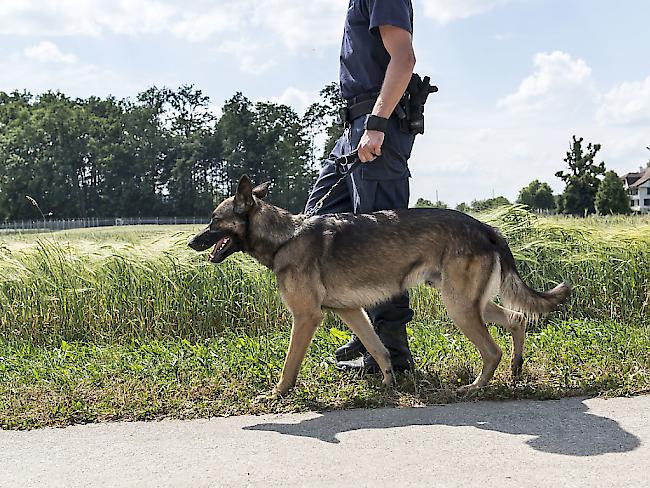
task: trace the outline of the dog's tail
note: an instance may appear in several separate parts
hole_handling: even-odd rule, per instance
[[[501,280],[499,292],[506,308],[524,313],[528,317],[535,319],[542,315],[553,311],[569,297],[572,291],[570,285],[564,281],[549,291],[541,292],[530,288],[522,279],[517,270],[515,260],[506,241],[496,230],[492,229],[497,243],[497,249],[501,270]]]

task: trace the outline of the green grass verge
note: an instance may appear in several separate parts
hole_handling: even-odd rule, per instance
[[[346,334],[330,324],[319,330],[306,360],[296,389],[287,397],[276,400],[257,400],[258,395],[269,391],[279,377],[288,341],[288,333],[277,331],[255,336],[227,331],[218,338],[192,343],[184,339],[172,339],[102,345],[64,342],[56,347],[0,343],[0,426],[5,429],[23,429],[112,420],[145,420],[167,418],[187,418],[383,406],[405,406],[459,401],[454,388],[470,381],[479,370],[480,360],[475,349],[465,338],[446,323],[428,324],[414,323],[410,330],[412,347],[419,367],[417,373],[401,375],[397,387],[390,390],[383,389],[379,377],[360,377],[336,371],[332,351],[346,339]],[[553,398],[572,395],[629,395],[650,392],[650,330],[646,327],[632,327],[599,321],[550,322],[529,335],[524,375],[515,385],[511,380],[507,359],[503,361],[492,383],[474,398],[486,399]],[[492,332],[506,352],[510,350],[510,336],[493,327]]]

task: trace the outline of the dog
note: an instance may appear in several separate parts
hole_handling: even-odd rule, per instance
[[[359,338],[381,368],[384,385],[391,386],[396,382],[389,354],[378,337],[364,309],[386,301],[415,285],[423,283],[440,289],[443,302],[452,321],[479,350],[483,363],[481,372],[474,382],[458,389],[468,393],[488,384],[501,360],[502,352],[489,333],[486,323],[497,323],[511,332],[513,345],[511,372],[516,377],[521,374],[526,326],[529,319],[552,311],[567,299],[572,288],[564,282],[549,291],[541,292],[529,288],[518,274],[513,256],[505,239],[492,227],[458,211],[432,208],[417,208],[361,214],[295,215],[264,201],[268,194],[268,183],[254,187],[248,176],[242,176],[234,196],[227,198],[213,211],[209,225],[189,240],[188,245],[197,252],[212,248],[208,260],[218,264],[237,251],[246,252],[276,274],[281,297],[293,317],[291,338],[281,377],[272,395],[284,395],[295,385],[304,356],[326,309],[335,312]],[[498,294],[505,306],[498,305],[491,299]]]

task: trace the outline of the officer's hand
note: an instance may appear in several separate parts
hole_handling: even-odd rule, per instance
[[[362,136],[358,148],[358,152],[359,158],[363,163],[371,161],[381,156],[381,148],[384,141],[385,134],[383,132],[370,130],[366,130]]]

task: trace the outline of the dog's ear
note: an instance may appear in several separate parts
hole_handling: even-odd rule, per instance
[[[252,183],[250,179],[247,175],[243,175],[240,179],[234,199],[234,211],[238,214],[246,214],[254,205]]]
[[[270,182],[265,182],[253,188],[252,192],[254,196],[260,199],[263,199],[267,197],[268,193],[268,188],[270,184]]]

